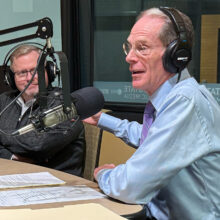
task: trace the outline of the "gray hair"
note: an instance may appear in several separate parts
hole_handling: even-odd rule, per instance
[[[13,72],[13,65],[14,59],[20,57],[20,56],[28,54],[32,52],[32,51],[36,51],[39,55],[41,51],[41,49],[33,45],[28,44],[24,44],[15,49],[11,55],[10,56],[10,64],[11,62],[10,67]]]
[[[166,48],[170,43],[176,39],[177,39],[177,34],[174,28],[174,26],[172,22],[169,17],[165,14],[158,8],[150,8],[152,9],[148,9],[140,13],[140,14],[137,18],[137,20],[147,15],[158,17],[162,18],[165,22],[163,26],[160,31],[159,36],[158,36],[161,41]],[[192,48],[193,43],[194,31],[193,26],[191,20],[188,16],[176,9],[175,9],[179,14],[182,18],[184,22],[186,30],[186,34],[188,41],[189,46]]]

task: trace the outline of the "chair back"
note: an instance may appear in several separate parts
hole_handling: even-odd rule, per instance
[[[86,179],[93,181],[94,181],[93,173],[95,168],[98,166],[100,150],[101,145],[102,133],[102,129],[99,128],[95,126],[85,123],[84,124],[85,130],[86,148],[85,164],[84,169],[84,173],[83,177]]]

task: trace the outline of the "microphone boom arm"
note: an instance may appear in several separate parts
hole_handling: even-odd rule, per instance
[[[23,41],[32,39],[37,38],[47,39],[52,37],[53,35],[53,25],[51,19],[47,17],[46,17],[34,22],[23,25],[18,26],[11,28],[6,29],[4,30],[0,30],[0,35],[6,34],[17,31],[27,29],[33,27],[38,26],[38,28],[35,34],[25,35],[27,36],[20,37],[5,41],[1,42],[0,43],[0,47],[3,46]]]

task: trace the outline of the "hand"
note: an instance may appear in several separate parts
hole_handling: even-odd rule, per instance
[[[89,124],[97,126],[99,120],[102,113],[101,111],[99,112],[94,115],[83,120],[83,122],[85,122]]]
[[[115,168],[115,165],[113,164],[105,164],[101,166],[100,166],[96,168],[95,167],[94,173],[94,177],[97,182],[97,178],[96,178],[99,171],[101,171],[103,169],[111,169]]]
[[[11,159],[17,161],[25,162],[28,163],[32,163],[32,164],[36,162],[32,159],[25,157],[23,157],[19,155],[13,154]]]

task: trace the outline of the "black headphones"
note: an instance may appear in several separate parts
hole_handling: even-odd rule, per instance
[[[184,22],[182,18],[176,9],[167,7],[159,7],[160,10],[169,17],[174,26],[174,28],[178,37],[178,38],[169,44],[166,49],[163,56],[163,65],[165,70],[171,73],[180,73],[187,65],[190,61],[192,57],[191,47],[189,44],[187,37],[186,30]]]
[[[2,66],[4,76],[4,80],[7,85],[8,85],[13,89],[17,89],[14,78],[14,74],[8,65],[8,63],[12,54],[16,49],[25,44],[30,45],[32,45],[41,50],[45,49],[43,48],[45,47],[41,44],[33,42],[27,42],[29,43],[24,43],[17,45],[10,50],[9,51],[6,55],[4,59],[4,62]],[[56,76],[60,74],[59,68],[58,68],[56,63],[52,61],[46,61],[45,69],[46,69],[48,77],[49,84],[50,84],[55,80]]]

